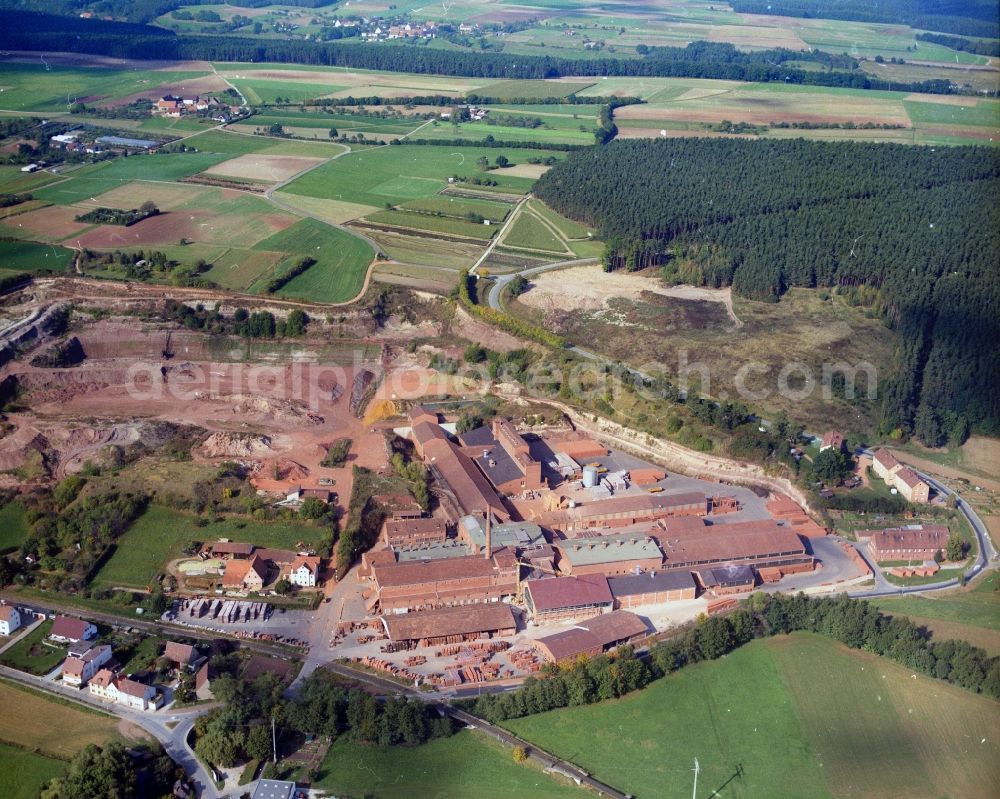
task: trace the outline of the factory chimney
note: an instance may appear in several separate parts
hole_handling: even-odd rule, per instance
[[[486,511],[486,534],[485,553],[485,557],[488,561],[491,557],[491,543],[492,521],[492,515],[488,508]]]

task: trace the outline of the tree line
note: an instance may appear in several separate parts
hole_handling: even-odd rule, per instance
[[[155,27],[8,10],[0,12],[0,47],[7,49],[79,52],[139,60],[160,59],[291,63],[348,67],[374,70],[491,78],[540,79],[575,76],[687,77],[949,94],[957,91],[947,79],[907,82],[884,80],[859,70],[853,58],[818,51],[804,52],[782,49],[742,52],[729,43],[694,42],[684,47],[649,47],[641,58],[614,58],[576,59],[551,56],[516,55],[492,51],[445,50],[416,44],[335,42],[321,43],[292,40],[178,34]],[[805,69],[785,63],[811,61],[830,69]]]
[[[804,595],[766,594],[758,592],[731,614],[704,618],[694,627],[680,635],[651,646],[648,657],[639,658],[631,647],[621,647],[616,653],[547,666],[539,678],[529,677],[517,691],[483,696],[463,703],[472,713],[493,723],[564,707],[585,705],[625,695],[688,665],[717,659],[753,640],[799,631],[821,634],[850,647],[878,654],[913,670],[993,698],[1000,698],[1000,659],[962,640],[933,641],[928,632],[903,616],[887,616],[871,604],[842,595],[835,598],[811,598]]]
[[[919,33],[915,38],[919,40],[941,45],[955,50],[993,57],[1000,56],[1000,41],[991,41],[975,40],[962,37],[943,34],[927,33]]]
[[[668,270],[683,262],[684,280],[714,287],[730,285],[742,296],[776,302],[789,286],[870,288],[867,301],[900,336],[897,369],[880,384],[882,433],[915,433],[929,446],[965,438],[971,428],[992,435],[1000,430],[1000,399],[992,387],[1000,382],[1000,316],[1000,276],[994,258],[1000,247],[1000,156],[988,147],[937,148],[855,142],[765,141],[705,139],[619,141],[597,150],[573,153],[540,178],[533,192],[558,212],[597,228],[610,244],[606,262],[612,268],[651,262],[647,252],[669,260]]]

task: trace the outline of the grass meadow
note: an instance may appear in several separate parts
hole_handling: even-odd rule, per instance
[[[4,743],[0,742],[0,759],[4,767],[0,772],[0,795],[8,799],[36,799],[45,783],[61,774],[66,765],[63,761]]]
[[[314,785],[341,795],[360,796],[377,796],[381,799],[410,799],[414,797],[433,797],[437,799],[464,799],[472,793],[478,799],[509,799],[513,797],[531,797],[535,799],[557,799],[592,796],[587,791],[546,774],[530,763],[515,763],[510,751],[477,732],[464,730],[449,738],[437,739],[418,747],[398,747],[383,749],[350,742],[342,737],[333,744],[321,766],[319,779]]]
[[[14,501],[0,507],[0,553],[20,546],[27,536],[29,530],[25,508],[20,502]]]
[[[92,583],[106,588],[118,586],[145,589],[161,570],[167,561],[181,556],[184,546],[193,540],[206,542],[224,538],[248,542],[267,547],[294,549],[300,541],[308,545],[320,545],[326,532],[319,528],[293,521],[260,522],[248,518],[226,517],[202,527],[196,526],[194,515],[157,505],[151,505],[129,528],[119,539],[116,550],[95,576]]]
[[[22,638],[0,656],[0,664],[39,676],[49,674],[65,657],[66,649],[62,646],[49,645],[44,642],[52,628],[52,621],[45,621],[30,633]],[[26,627],[30,620],[24,622]],[[4,739],[0,733],[0,740]]]
[[[367,270],[373,259],[374,252],[368,243],[343,231],[312,219],[304,219],[292,226],[256,244],[254,250],[283,253],[285,257],[274,273],[279,275],[292,266],[302,257],[308,256],[316,260],[315,264],[281,288],[278,293],[282,296],[325,302],[343,302],[354,298],[361,290]],[[250,285],[250,291],[263,290],[263,280]]]
[[[507,722],[510,730],[581,766],[618,789],[641,797],[680,798],[690,796],[692,763],[697,756],[702,769],[698,791],[738,799],[757,797],[804,799],[835,797],[969,797],[995,795],[1000,788],[1000,706],[994,701],[911,672],[885,659],[851,650],[818,635],[798,634],[749,644],[721,660],[688,667],[625,699],[560,710]]]
[[[453,217],[413,212],[402,210],[387,210],[370,215],[366,219],[374,223],[458,236],[477,240],[488,241],[498,229],[493,225],[487,225]]]
[[[565,245],[545,223],[531,213],[521,212],[503,239],[506,246],[549,252],[561,253],[565,252]]]
[[[487,157],[492,164],[498,155],[506,155],[512,163],[526,163],[530,157],[547,157],[551,152],[520,149],[505,151],[500,148],[394,145],[387,147],[365,150],[336,159],[304,175],[285,187],[284,192],[310,197],[325,198],[378,207],[432,196],[447,185],[447,178],[454,175],[472,176],[482,174],[476,163],[478,158]],[[529,190],[534,181],[530,179],[491,174],[503,188],[520,192]]]

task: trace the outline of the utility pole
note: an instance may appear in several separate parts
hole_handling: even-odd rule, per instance
[[[697,784],[698,778],[700,771],[700,767],[697,757],[694,760],[694,766],[693,770],[694,774],[694,785],[693,790],[692,799],[696,799],[697,793]]]

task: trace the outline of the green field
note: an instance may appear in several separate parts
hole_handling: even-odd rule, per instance
[[[563,253],[565,249],[563,242],[541,221],[532,214],[522,211],[504,238],[504,244],[508,246],[540,251]]]
[[[1000,128],[1000,101],[981,100],[972,100],[966,105],[917,101],[904,101],[903,104],[908,115],[915,125],[921,124],[973,126],[992,128]]]
[[[22,271],[29,272],[42,271],[65,272],[73,257],[72,251],[64,248],[51,245],[26,241],[10,240],[0,240],[0,268],[11,271]]]
[[[279,275],[303,256],[315,258],[317,262],[302,274],[294,278],[279,291],[279,295],[323,302],[345,302],[357,296],[363,285],[366,272],[374,257],[372,249],[366,242],[339,229],[311,219],[306,219],[256,244],[254,250],[286,253],[286,258],[276,271]],[[259,283],[250,290],[264,289]]]
[[[871,602],[887,612],[957,623],[1000,632],[1000,573],[994,572],[977,581],[973,587],[945,592],[938,592],[925,596],[911,596],[896,598],[879,598]]]
[[[550,712],[508,722],[510,730],[590,771],[595,777],[637,797],[690,797],[693,759],[700,761],[699,793],[735,798],[806,799],[810,797],[975,797],[996,795],[1000,787],[1000,704],[944,683],[917,675],[887,660],[845,648],[825,638],[805,633],[750,643],[721,660],[691,666],[621,700]]]
[[[352,153],[323,165],[286,186],[284,192],[312,197],[327,198],[383,208],[386,202],[397,204],[434,195],[447,185],[447,178],[454,175],[471,176],[482,174],[475,161],[484,156],[493,164],[497,155],[506,155],[512,163],[526,163],[530,157],[545,157],[554,153],[522,149],[506,151],[499,148],[396,145]],[[493,174],[489,176],[496,179],[501,186],[520,191],[530,189],[533,180]]]
[[[92,583],[105,588],[119,586],[145,589],[169,560],[181,556],[184,546],[193,540],[208,542],[223,538],[248,542],[267,547],[294,549],[300,541],[308,545],[318,545],[322,542],[324,533],[322,529],[293,521],[260,522],[246,518],[227,517],[203,527],[195,526],[195,516],[158,505],[151,505],[129,528],[119,539],[114,553],[95,576]]]
[[[46,621],[7,650],[0,657],[0,661],[3,665],[36,675],[46,675],[60,664],[66,655],[66,647],[49,645],[44,642],[52,628],[52,621]],[[26,619],[24,623],[28,624],[30,620]]]
[[[547,775],[531,764],[518,764],[513,761],[511,752],[476,732],[462,731],[447,739],[437,739],[418,747],[398,747],[384,749],[353,743],[341,738],[334,743],[321,766],[319,780],[313,785],[341,795],[360,796],[376,796],[380,799],[411,799],[415,797],[433,797],[437,799],[510,799],[514,798],[553,799],[564,797],[585,797],[591,794]]]
[[[422,198],[404,203],[399,207],[409,210],[437,213],[455,217],[461,217],[469,213],[478,214],[497,223],[502,222],[512,208],[510,204],[497,201],[473,199],[444,195],[438,195],[432,197]]]
[[[0,507],[0,552],[19,547],[27,536],[29,529],[25,509],[21,503],[14,501]]]
[[[72,103],[86,99],[88,105],[118,99],[163,85],[181,82],[210,74],[204,71],[167,71],[132,69],[73,67],[46,65],[41,58],[37,63],[26,64],[14,63],[0,63],[0,106],[9,110],[66,111]]]
[[[50,780],[60,775],[67,765],[62,761],[6,744],[0,742],[0,761],[4,766],[0,773],[0,795],[8,799],[37,799],[42,786]]]
[[[547,117],[549,121],[568,120],[569,124],[560,122],[553,125],[534,128],[527,128],[480,122],[467,122],[456,124],[437,123],[422,129],[412,138],[434,140],[447,140],[462,139],[474,142],[481,142],[491,135],[496,141],[511,142],[537,142],[543,144],[574,144],[587,146],[594,144],[593,123],[586,120],[576,121],[569,117]],[[581,124],[586,130],[578,130]]]
[[[502,98],[534,98],[567,97],[583,90],[594,84],[594,80],[582,79],[571,81],[551,81],[526,79],[522,80],[507,80],[489,84],[480,87],[477,92],[480,96]]]
[[[197,173],[228,159],[228,154],[204,152],[195,153],[139,155],[86,166],[68,173],[68,180],[32,192],[37,198],[58,204],[71,204],[90,199],[117,186],[136,180],[176,181]]]
[[[589,239],[593,231],[585,225],[562,216],[538,200],[529,200],[528,207],[551,224],[567,239]]]
[[[375,223],[453,235],[485,241],[489,240],[496,231],[497,227],[446,216],[437,216],[430,214],[390,210],[369,215],[366,219]]]

